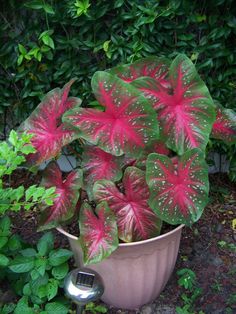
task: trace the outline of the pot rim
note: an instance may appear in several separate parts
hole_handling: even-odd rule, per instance
[[[158,239],[162,239],[167,237],[172,234],[178,231],[184,227],[186,225],[182,224],[180,225],[174,229],[162,235],[157,236],[149,239],[133,242],[125,243],[119,243],[119,247],[127,247],[134,246],[147,243],[150,243]],[[79,237],[75,236],[71,234],[66,231],[65,231],[61,226],[56,228],[57,231],[63,234],[69,238],[77,241],[78,239],[79,241]]]

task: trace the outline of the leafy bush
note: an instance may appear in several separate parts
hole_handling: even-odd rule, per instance
[[[234,66],[236,59],[234,39],[236,30],[235,7],[232,0],[222,0],[212,1],[191,3],[187,1],[141,1],[133,0],[91,1],[87,0],[53,1],[32,0],[26,1],[17,1],[13,0],[1,4],[2,19],[0,36],[3,44],[0,52],[3,76],[1,82],[3,90],[1,107],[3,111],[10,105],[22,120],[20,113],[30,110],[37,104],[44,91],[49,89],[56,85],[61,85],[74,76],[78,76],[80,84],[76,86],[77,94],[84,97],[90,96],[89,82],[92,74],[97,70],[113,66],[121,62],[131,62],[143,56],[156,55],[163,55],[173,57],[178,52],[183,52],[188,54],[194,62],[208,84],[211,94],[227,107],[235,108],[235,77],[236,71]]]
[[[32,136],[28,134],[24,133],[20,136],[13,130],[10,133],[9,140],[8,142],[4,141],[0,142],[0,215],[5,213],[7,211],[18,211],[22,208],[28,210],[39,203],[44,203],[47,205],[52,205],[53,203],[55,188],[46,189],[32,184],[29,188],[25,189],[22,185],[16,188],[11,187],[11,182],[7,178],[21,165],[26,161],[25,156],[31,154],[36,151],[31,144],[30,140]],[[2,179],[5,175],[5,180]]]
[[[21,297],[17,304],[0,304],[0,313],[4,314],[11,313],[38,313],[42,314],[57,313],[67,313],[70,306],[67,300],[63,297],[63,293],[59,291],[63,285],[63,281],[69,270],[68,259],[73,255],[71,251],[64,249],[54,249],[54,238],[52,233],[46,233],[41,237],[36,246],[30,246],[24,243],[19,236],[11,233],[11,220],[6,216],[0,219],[0,282],[7,281],[14,291],[16,295],[16,299]]]
[[[236,109],[235,101],[236,79],[236,47],[235,43],[236,25],[236,7],[233,0],[223,0],[199,2],[191,2],[187,0],[164,0],[160,1],[152,0],[148,1],[136,0],[113,0],[109,1],[97,0],[63,0],[59,1],[27,0],[11,0],[0,4],[1,17],[0,28],[0,39],[3,44],[0,50],[1,73],[0,86],[2,92],[0,98],[0,112],[2,112],[2,136],[6,136],[6,122],[12,127],[26,118],[42,97],[44,92],[51,89],[55,86],[61,86],[72,77],[78,77],[78,81],[71,92],[89,101],[93,100],[90,91],[90,81],[92,74],[96,71],[115,66],[120,63],[132,62],[141,57],[153,55],[173,57],[178,53],[186,53],[196,65],[197,69],[206,82],[212,96],[227,108]],[[235,145],[230,148],[226,147],[223,142],[213,141],[210,148],[228,154],[229,158],[236,152]],[[235,178],[235,167],[231,167],[233,173],[230,178]]]

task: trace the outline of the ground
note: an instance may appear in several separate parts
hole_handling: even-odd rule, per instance
[[[144,306],[140,309],[136,311],[126,311],[118,309],[109,308],[108,313],[135,313],[149,314],[153,313],[168,314],[176,313],[176,307],[180,307],[177,313],[186,314],[192,313],[203,314],[225,314],[236,313],[236,234],[233,225],[233,221],[236,217],[236,185],[232,183],[228,180],[226,175],[220,174],[210,176],[211,186],[210,203],[205,210],[202,218],[191,228],[184,227],[176,268],[165,289],[156,301]],[[37,212],[14,214],[13,219],[14,231],[20,233],[25,240],[29,242],[35,242],[41,235],[36,232],[37,218]],[[195,272],[196,276],[196,284],[191,293],[179,286],[178,281],[177,271],[184,268],[188,268]],[[55,231],[57,241],[56,245],[68,246],[67,242],[65,238]],[[21,175],[18,179],[18,183],[26,181],[25,177]],[[194,301],[193,295],[196,291],[201,291]],[[190,303],[189,311],[184,311],[184,306]],[[28,182],[30,183],[30,177],[27,177]]]

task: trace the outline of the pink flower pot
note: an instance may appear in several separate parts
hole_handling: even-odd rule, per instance
[[[117,250],[111,254],[109,258],[97,264],[89,265],[88,267],[98,272],[103,278],[105,287],[105,291],[101,299],[106,303],[115,307],[126,309],[137,309],[143,305],[151,302],[156,299],[164,288],[171,275],[175,265],[179,248],[182,229],[184,225],[181,225],[173,230],[163,235],[157,237],[142,241],[130,243],[124,243],[120,244]],[[75,256],[75,259],[78,266],[83,266],[82,257],[83,257],[80,245],[79,246],[78,238],[68,233],[59,227],[57,230],[67,236]]]

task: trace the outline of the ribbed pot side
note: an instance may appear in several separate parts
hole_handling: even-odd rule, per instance
[[[117,250],[110,255],[112,256],[97,264],[88,265],[90,268],[98,272],[103,278],[105,287],[105,291],[101,299],[106,303],[115,307],[126,309],[135,309],[156,299],[164,288],[171,275],[175,265],[178,253],[182,229],[184,224],[165,234],[151,239],[130,243],[124,243],[120,244]],[[82,258],[83,256],[77,237],[71,235],[59,227],[57,230],[67,236],[75,256],[76,263],[79,267],[83,266]]]

